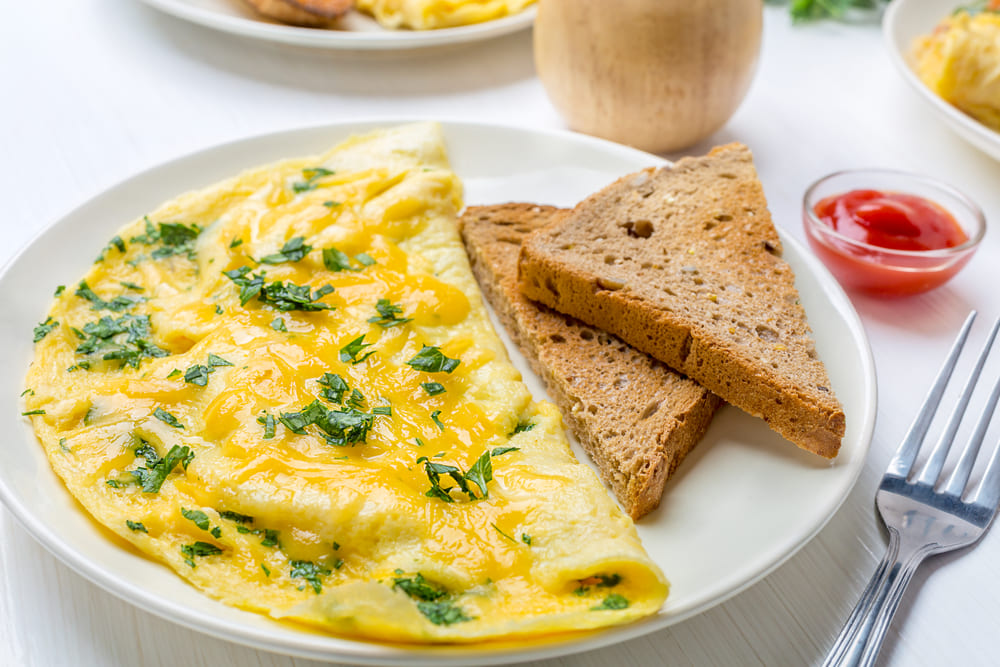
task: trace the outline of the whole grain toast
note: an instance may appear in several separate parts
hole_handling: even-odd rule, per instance
[[[667,479],[701,438],[721,400],[712,393],[610,335],[529,300],[519,292],[516,279],[517,259],[523,237],[562,217],[569,211],[529,203],[467,208],[458,224],[480,286],[510,335],[545,384],[569,426],[598,467],[601,477],[635,520],[657,508]]]
[[[738,143],[712,149],[708,156],[682,159],[672,167],[645,170],[625,177],[585,199],[557,223],[530,236],[522,246],[519,264],[520,287],[528,297],[610,332],[692,378],[732,404],[766,420],[773,429],[802,448],[828,458],[836,457],[845,428],[845,417],[815,348],[790,266],[781,258],[782,248],[748,149]]]

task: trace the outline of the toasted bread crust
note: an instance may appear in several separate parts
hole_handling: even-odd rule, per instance
[[[263,16],[289,24],[311,27],[327,27],[331,25],[341,16],[353,7],[355,0],[244,0]]]
[[[610,332],[688,376],[747,413],[764,418],[773,429],[802,448],[830,459],[836,456],[845,428],[845,415],[830,386],[825,368],[815,353],[805,313],[799,303],[792,270],[780,257],[781,246],[747,147],[733,144],[714,149],[707,157],[682,159],[673,168],[649,169],[625,177],[585,200],[560,222],[534,234],[522,244],[519,266],[519,286],[528,297]]]
[[[601,476],[634,520],[658,507],[666,481],[704,433],[722,400],[698,385],[609,335],[528,300],[519,292],[515,275],[520,241],[530,233],[564,216],[568,211],[529,203],[467,208],[459,223],[472,267],[486,297],[564,415],[569,426],[598,467]]]

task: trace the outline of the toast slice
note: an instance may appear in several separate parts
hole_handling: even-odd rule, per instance
[[[520,288],[529,297],[607,331],[691,378],[732,404],[767,421],[773,429],[802,448],[827,458],[836,457],[845,428],[845,416],[814,345],[790,266],[781,257],[782,248],[748,149],[738,143],[712,149],[708,156],[682,159],[671,168],[648,169],[625,177],[585,199],[558,222],[525,240],[519,260]]]
[[[704,388],[666,368],[663,364],[628,346],[612,336],[528,300],[517,288],[516,271],[521,240],[532,232],[564,217],[568,210],[530,204],[469,207],[458,222],[474,271],[485,295],[513,339],[547,387],[571,429],[596,464],[601,476],[634,520],[657,508],[667,479],[702,436],[721,400]]]

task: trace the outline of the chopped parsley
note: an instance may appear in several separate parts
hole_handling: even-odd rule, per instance
[[[417,602],[417,608],[428,620],[436,625],[449,625],[461,622],[472,620],[461,608],[449,601],[441,602]]]
[[[491,453],[491,457],[497,457],[504,454],[514,451],[519,451],[519,447],[507,446],[501,446],[493,449]]]
[[[355,256],[355,260],[364,266],[370,266],[376,264],[376,260],[366,253],[360,253]]]
[[[183,517],[193,522],[196,526],[202,530],[207,531],[209,530],[209,518],[202,510],[189,510],[185,508],[181,508],[181,513]]]
[[[265,576],[270,577],[270,570],[265,564],[261,563],[260,567],[265,574]]]
[[[185,561],[190,567],[195,568],[194,557],[203,557],[222,553],[221,549],[213,544],[200,541],[196,541],[195,543],[181,546],[181,552],[185,557]]]
[[[263,439],[272,439],[275,437],[276,425],[276,421],[274,416],[266,412],[265,414],[257,417],[257,422],[264,426],[264,434]]]
[[[420,386],[425,390],[427,394],[431,396],[435,396],[445,392],[446,388],[441,384],[437,382],[423,382]]]
[[[136,532],[148,533],[147,529],[142,522],[134,522],[130,520],[126,520],[126,525],[131,531]]]
[[[324,375],[316,381],[325,388],[319,393],[322,398],[333,403],[342,403],[344,393],[348,391],[349,387],[346,381],[340,375],[329,373],[324,373]]]
[[[434,601],[446,596],[448,592],[427,582],[421,574],[417,573],[416,577],[410,578],[398,577],[394,578],[393,589],[400,589],[411,598],[427,601]]]
[[[303,578],[307,583],[311,585],[315,593],[318,594],[322,592],[322,584],[321,577],[331,574],[331,570],[328,569],[311,561],[297,560],[293,560],[290,564],[291,568],[290,573],[291,578]]]
[[[46,319],[35,327],[33,331],[33,342],[36,343],[44,339],[46,335],[59,325],[59,321],[54,321],[51,317],[47,317]]]
[[[208,356],[207,361],[209,367],[213,368],[230,366],[234,366],[234,364],[214,354],[210,353]]]
[[[332,175],[336,172],[322,167],[303,168],[302,174],[304,181],[294,183],[292,186],[293,192],[300,193],[313,190],[319,185],[317,181],[321,178]]]
[[[121,237],[117,235],[115,235],[100,253],[94,262],[101,262],[105,259],[106,253],[113,248],[117,249],[120,253],[124,253],[126,251],[126,247],[125,243]]]
[[[353,366],[365,361],[370,355],[374,354],[374,350],[370,350],[360,358],[356,356],[365,348],[370,347],[374,344],[364,343],[365,334],[361,335],[340,349],[339,356],[341,362],[346,363],[350,362]]]
[[[375,308],[379,315],[368,319],[369,323],[377,324],[383,328],[389,328],[407,323],[413,318],[401,318],[397,316],[404,311],[401,306],[391,304],[390,299],[379,299],[376,304]]]
[[[535,426],[535,424],[531,422],[519,422],[510,434],[510,435],[514,435],[519,433],[526,432],[532,430]]]
[[[591,608],[591,610],[597,611],[604,610],[620,610],[628,608],[630,602],[623,596],[616,593],[612,593],[607,596],[600,604]]]
[[[109,316],[102,317],[99,321],[85,324],[82,332],[74,330],[76,334],[85,340],[75,349],[77,354],[100,357],[105,360],[120,360],[122,364],[137,368],[143,358],[164,357],[170,354],[147,339],[150,334],[150,320],[148,315],[124,315],[116,319]],[[82,362],[78,364],[81,368],[90,368]]]
[[[332,305],[317,301],[334,290],[332,286],[326,285],[314,291],[307,285],[297,285],[290,282],[286,284],[281,281],[265,283],[265,273],[255,273],[247,277],[251,270],[247,265],[222,273],[240,288],[240,303],[244,306],[255,297],[262,303],[282,312],[295,311],[303,311],[310,312],[335,309]]]
[[[338,207],[342,205],[342,203],[337,201],[329,200],[324,202],[323,201],[323,206],[330,208]]]
[[[58,285],[53,295],[54,297],[58,297],[62,295],[62,294],[65,290],[65,285]]]
[[[278,317],[273,320],[270,325],[273,330],[280,332],[288,332],[285,322],[282,318]]]
[[[130,239],[132,243],[137,242],[147,245],[161,244],[151,253],[152,259],[160,259],[178,255],[185,255],[190,260],[195,260],[195,242],[202,230],[197,224],[188,225],[181,223],[159,223],[155,226],[148,217],[144,217],[145,225],[145,233]]]
[[[435,497],[445,502],[452,503],[456,500],[451,494],[457,489],[466,495],[468,500],[484,499],[488,497],[487,483],[492,480],[492,465],[489,452],[485,452],[465,474],[456,466],[434,462],[424,456],[417,459],[417,463],[423,463],[425,472],[431,484],[431,488],[424,494],[429,497]],[[443,476],[449,477],[455,484],[446,489],[440,484]],[[476,485],[480,491],[478,496],[470,485],[470,482]]]
[[[433,372],[441,372],[452,373],[459,365],[461,360],[449,358],[442,353],[436,346],[424,346],[414,357],[405,363],[418,371]]]
[[[129,281],[118,281],[122,286],[132,290],[140,292],[144,292],[145,288],[139,285]]]
[[[26,395],[35,395],[35,394],[34,390],[30,388],[26,388],[19,396],[19,397],[23,397]]]
[[[180,369],[176,368],[175,367],[166,377],[166,379],[171,379],[175,377],[180,376],[182,373]]]
[[[182,429],[185,427],[176,418],[175,416],[161,408],[157,407],[152,415],[169,426],[176,428]]]
[[[213,371],[208,366],[202,365],[196,365],[187,369],[187,370],[184,374],[184,382],[204,387],[208,384],[209,374]]]
[[[449,625],[460,622],[472,620],[462,609],[449,600],[447,591],[430,584],[419,573],[413,578],[394,577],[393,589],[399,589],[412,599],[417,600],[417,608],[429,621],[437,625]],[[396,574],[402,574],[398,570]]]
[[[374,416],[351,408],[344,410],[329,410],[317,400],[299,412],[282,413],[279,418],[282,424],[294,433],[301,435],[306,434],[306,427],[316,425],[320,431],[319,435],[328,443],[337,446],[344,446],[365,442],[368,433],[373,424]]]
[[[243,244],[244,241],[240,238],[238,237],[234,237],[231,241],[228,248],[232,249],[237,247]]]
[[[527,545],[530,546],[532,545],[532,537],[526,533],[522,533],[521,536],[521,541]]]
[[[22,416],[26,416],[45,415],[46,411],[43,409],[37,409],[28,411],[20,413]]]
[[[145,458],[145,466],[137,468],[130,472],[145,493],[158,493],[164,482],[171,472],[180,464],[185,470],[195,455],[189,447],[174,445],[164,457],[160,458],[154,448],[147,442],[140,438],[135,452],[137,457]]]
[[[445,425],[440,421],[439,416],[442,412],[439,410],[434,410],[430,416],[433,422],[438,426],[441,431],[445,430]]]
[[[304,243],[304,237],[298,236],[292,238],[284,244],[278,253],[265,256],[260,258],[259,262],[266,264],[277,264],[287,262],[299,262],[314,248]]]
[[[512,542],[516,543],[516,540],[510,535],[502,530],[496,523],[491,523],[492,527],[502,536]]]
[[[252,523],[254,520],[252,516],[246,515],[231,511],[225,510],[217,512],[221,518],[232,521],[239,524],[243,524]]]
[[[347,406],[359,410],[363,409],[366,400],[363,394],[358,389],[353,389],[349,397],[344,403]]]
[[[92,310],[110,310],[114,312],[120,312],[128,309],[138,303],[145,301],[144,297],[132,297],[124,295],[115,296],[111,301],[105,301],[98,296],[89,286],[85,281],[81,281],[75,291],[75,295],[92,303]]]

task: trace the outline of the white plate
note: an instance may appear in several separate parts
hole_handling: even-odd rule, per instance
[[[645,621],[596,633],[526,644],[483,647],[442,646],[407,648],[341,639],[277,623],[263,616],[231,608],[203,596],[168,569],[120,546],[88,519],[52,471],[17,403],[32,351],[31,328],[44,317],[55,285],[73,283],[91,264],[93,256],[117,228],[185,190],[207,185],[255,165],[286,157],[319,153],[352,133],[398,122],[382,121],[307,128],[241,140],[187,156],[139,174],[87,202],[45,230],[6,267],[0,278],[4,317],[0,321],[0,429],[0,499],[35,538],[80,574],[129,602],[195,630],[259,648],[315,658],[340,659],[356,663],[445,664],[474,662],[484,664],[554,656],[611,644],[659,629],[705,610],[749,586],[784,561],[821,529],[850,491],[865,461],[875,417],[875,371],[862,325],[843,291],[820,263],[786,234],[782,239],[816,337],[816,345],[847,414],[847,431],[839,457],[831,463],[796,448],[759,421],[727,406],[720,412],[708,433],[668,485],[661,508],[641,521],[638,528],[645,546],[673,583],[670,595],[661,613]],[[654,156],[582,135],[447,122],[444,127],[452,164],[466,186],[466,202],[480,204],[517,200],[569,205],[621,175],[664,161]],[[545,396],[539,381],[506,338],[513,359],[537,397]]]
[[[883,35],[891,59],[904,78],[916,89],[919,94],[951,129],[975,147],[1000,161],[1000,133],[992,130],[945,101],[929,89],[919,78],[911,67],[909,55],[914,39],[931,32],[936,25],[959,6],[965,4],[962,0],[893,0],[886,11],[883,21]]]
[[[351,12],[341,21],[342,29],[329,29],[298,27],[270,21],[254,13],[253,9],[240,0],[141,0],[147,4],[172,15],[210,28],[238,35],[294,45],[356,51],[413,49],[457,44],[483,40],[522,30],[532,25],[536,11],[535,6],[517,14],[473,25],[422,31],[384,29],[372,19],[357,12]]]

